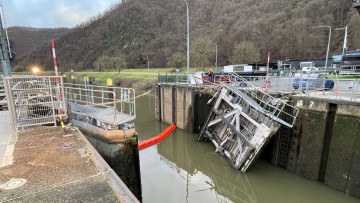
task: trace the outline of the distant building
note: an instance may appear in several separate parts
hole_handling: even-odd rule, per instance
[[[286,64],[285,68],[282,69],[287,69],[287,68],[299,70],[301,69],[300,64],[302,62],[313,62],[317,68],[324,68],[326,63],[326,58],[316,58],[312,59],[291,59],[282,61],[282,64]],[[328,59],[328,67],[331,67],[331,65],[333,61],[333,59]]]
[[[336,70],[337,73],[339,73],[339,70],[341,66],[342,54],[334,53],[332,57],[332,67],[335,71]]]
[[[341,61],[341,65],[340,69],[339,74],[360,74],[360,50],[356,50],[358,51],[346,51],[343,56]]]
[[[250,63],[248,64],[253,66],[253,70],[256,71],[266,71],[267,65],[267,63]],[[277,63],[269,63],[269,68],[270,70],[274,70],[278,69]]]

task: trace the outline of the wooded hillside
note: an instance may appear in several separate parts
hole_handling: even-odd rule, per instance
[[[52,38],[56,38],[55,39],[62,35],[66,33],[71,29],[67,28],[58,28],[54,29],[46,28],[42,28],[20,27],[10,27],[8,30],[9,39],[15,43],[12,48],[12,52],[13,52],[17,55],[15,56],[20,57],[20,58],[34,50],[43,44],[48,43],[49,45],[51,37]]]
[[[224,0],[189,0],[190,15],[191,49],[191,66],[214,66],[215,60],[215,43],[218,47],[219,65],[225,65],[233,62],[240,63],[241,50],[250,50],[240,46],[251,46],[251,50],[258,53],[258,57],[251,57],[247,60],[266,61],[266,51],[271,50],[271,61],[293,58],[313,58],[325,56],[328,37],[328,29],[311,29],[312,26],[323,25],[328,25],[335,29],[349,26],[348,50],[360,48],[360,17],[356,10],[351,7],[352,3],[350,0]],[[147,59],[151,67],[164,67],[174,64],[172,60],[181,60],[180,66],[186,65],[183,61],[186,55],[186,6],[182,0],[129,0],[110,9],[105,13],[95,17],[71,30],[56,40],[59,69],[63,70],[123,68],[127,67],[138,68],[147,66]],[[52,69],[52,59],[51,48],[49,44],[45,44],[28,54],[19,56],[13,67],[21,69],[36,63],[47,69]],[[331,43],[332,52],[341,52],[344,31],[334,31]],[[16,33],[9,33],[10,37]]]

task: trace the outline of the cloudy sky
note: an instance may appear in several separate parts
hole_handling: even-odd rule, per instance
[[[6,23],[7,27],[16,26],[24,26],[41,28],[46,27],[52,28],[57,27],[72,27],[104,11],[112,5],[113,5],[121,1],[119,0],[2,0]]]

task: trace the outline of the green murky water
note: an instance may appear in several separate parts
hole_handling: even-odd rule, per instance
[[[211,143],[198,143],[196,140],[197,135],[188,133],[178,128],[168,137],[163,142],[145,149],[140,152],[140,158],[143,198],[143,202],[148,203],[158,203],[162,202],[169,203],[186,202],[203,203],[220,202],[274,202],[278,203],[299,202],[314,202],[318,203],[323,202],[339,202],[343,203],[350,202],[360,202],[360,199],[348,196],[343,193],[330,188],[321,183],[308,180],[278,167],[273,166],[265,161],[258,160],[248,172],[243,173],[233,169],[231,165],[225,158],[214,152],[215,148]],[[135,122],[137,130],[139,134],[139,140],[143,140],[155,136],[163,130],[169,125],[155,120],[154,105],[155,99],[153,95],[148,95],[137,99],[137,118]]]

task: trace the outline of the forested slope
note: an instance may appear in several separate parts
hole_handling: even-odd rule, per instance
[[[290,58],[307,58],[324,57],[328,38],[328,29],[311,29],[312,26],[323,25],[328,25],[335,29],[349,25],[349,50],[360,48],[360,16],[351,6],[351,1],[346,0],[223,0],[189,0],[191,41],[191,66],[200,66],[199,54],[205,56],[206,60],[202,65],[214,65],[215,44],[217,44],[219,56],[219,65],[223,65],[238,61],[233,56],[235,46],[245,41],[254,44],[259,53],[259,61],[266,61],[266,51],[271,51],[273,61]],[[122,67],[146,67],[148,57],[151,67],[166,67],[175,53],[186,55],[186,8],[183,0],[129,0],[124,3],[115,6],[105,13],[97,16],[71,30],[56,40],[59,65],[60,70],[79,69],[94,69]],[[37,48],[30,53],[19,57],[13,66],[20,68],[36,63],[48,69],[52,67],[51,47],[47,44]],[[344,31],[337,31],[332,33],[331,50],[336,52],[341,51]],[[201,49],[212,49],[202,53]]]
[[[42,28],[20,27],[12,27],[8,29],[8,33],[10,40],[14,42],[14,44],[12,48],[12,51],[17,55],[15,56],[20,57],[20,58],[34,50],[40,46],[45,43],[49,44],[51,38],[55,38],[55,39],[62,35],[66,33],[71,29],[67,28],[58,28],[54,29],[46,28]]]

